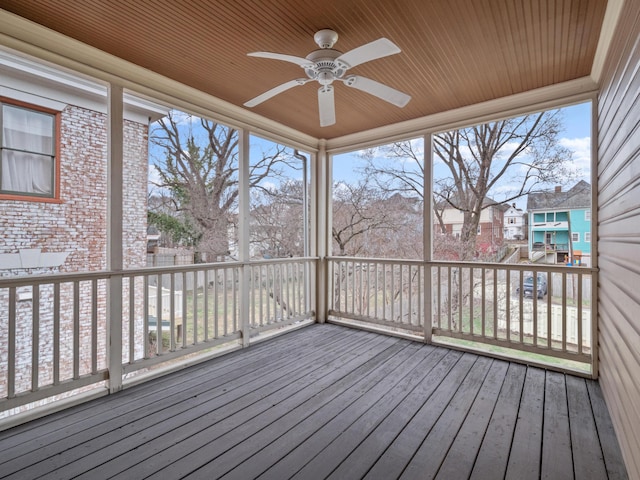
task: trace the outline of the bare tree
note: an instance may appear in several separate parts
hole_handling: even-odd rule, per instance
[[[559,144],[558,137],[561,125],[561,112],[556,110],[504,120],[438,134],[433,137],[434,164],[444,166],[445,173],[440,175],[434,174],[433,196],[434,214],[442,233],[446,232],[442,216],[444,209],[449,207],[462,211],[464,218],[460,239],[461,260],[472,259],[476,253],[476,236],[482,210],[498,204],[511,202],[530,193],[543,190],[553,183],[565,184],[573,178],[567,166],[571,159],[571,152]],[[422,185],[424,170],[421,158],[413,142],[408,141],[394,144],[367,152],[365,173],[375,178],[380,188],[386,191],[407,192],[422,197]],[[498,196],[497,187],[507,184],[512,188],[503,192],[498,202],[489,201],[491,195]],[[381,161],[379,153],[385,156]]]
[[[199,235],[197,248],[209,262],[230,255],[231,245],[231,234],[238,197],[238,132],[234,129],[210,120],[193,117],[179,112],[173,111],[154,124],[151,134],[151,142],[160,153],[155,164],[159,179],[156,186],[169,192],[176,211],[182,213],[194,227]],[[284,146],[275,145],[271,152],[264,153],[259,160],[250,165],[250,185],[260,189],[260,182],[270,176],[276,176],[280,173],[279,166],[290,161]]]
[[[393,231],[406,220],[397,216],[397,211],[393,208],[388,208],[394,203],[380,191],[369,186],[367,180],[361,180],[356,184],[351,184],[344,182],[338,182],[334,187],[332,237],[338,250],[338,256],[363,254],[372,255],[379,253],[380,248],[378,240],[382,231]]]
[[[290,180],[281,182],[278,186],[267,186],[260,190],[252,192],[251,221],[251,242],[255,249],[263,256],[276,257],[301,256],[304,254],[304,233],[303,210],[305,206],[304,197],[303,180]]]

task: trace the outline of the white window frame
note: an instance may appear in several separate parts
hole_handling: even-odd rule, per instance
[[[590,243],[591,241],[591,232],[585,232],[584,240],[586,243]]]
[[[591,210],[589,209],[584,211],[584,220],[587,221],[591,221]]]
[[[571,238],[572,242],[580,242],[580,233],[578,232],[572,232],[571,234]]]

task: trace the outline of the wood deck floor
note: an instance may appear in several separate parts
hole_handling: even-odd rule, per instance
[[[537,478],[614,479],[627,478],[618,446],[597,382],[471,354],[327,324],[307,327],[246,349],[0,433],[0,477],[26,479],[42,478],[197,479],[360,479],[464,479]]]

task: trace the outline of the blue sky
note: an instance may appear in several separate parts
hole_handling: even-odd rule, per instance
[[[591,165],[590,154],[591,143],[590,138],[590,116],[591,104],[588,102],[563,108],[564,128],[560,136],[560,144],[573,152],[573,167],[579,174],[577,179],[583,179],[590,182],[590,169]],[[334,156],[333,166],[333,181],[341,180],[350,182],[357,180],[358,174],[357,170],[364,163],[358,156],[358,152]],[[252,155],[260,155],[263,150],[269,150],[273,143],[255,136],[251,136]],[[157,174],[154,168],[150,168],[150,180],[157,180]],[[300,178],[301,171],[291,171],[289,177],[294,178]],[[154,156],[160,154],[156,148],[151,149],[152,157],[149,163],[154,163]],[[526,197],[516,202],[520,208],[524,208],[526,204]],[[195,118],[186,114],[183,120],[187,125]],[[501,200],[497,195],[495,200]]]
[[[589,102],[562,108],[564,128],[559,136],[559,143],[572,152],[572,168],[576,174],[576,182],[581,179],[591,182],[590,174],[591,166],[590,152],[591,146],[591,103]],[[357,177],[357,173],[353,173],[363,162],[356,153],[335,155],[333,166],[333,181],[354,181]],[[526,205],[526,196],[516,202],[519,207],[524,209]],[[495,200],[501,200],[497,195]]]

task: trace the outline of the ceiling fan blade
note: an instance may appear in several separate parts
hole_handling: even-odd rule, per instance
[[[318,91],[318,102],[319,108],[320,126],[323,127],[332,125],[336,123],[335,114],[334,89],[332,85],[326,85],[320,87]]]
[[[313,67],[314,63],[304,58],[291,55],[283,54],[268,52],[253,52],[246,54],[249,56],[280,60],[289,62],[294,63],[304,68],[307,67]]]
[[[396,46],[393,42],[385,38],[381,38],[377,40],[361,46],[347,52],[339,56],[335,61],[344,64],[347,68],[351,68],[357,65],[373,60],[396,54],[401,52],[400,48]]]
[[[411,100],[411,96],[393,88],[369,78],[355,75],[347,76],[343,81],[348,86],[363,91],[402,108]]]
[[[275,87],[260,95],[244,103],[244,106],[249,107],[249,108],[254,107],[263,102],[278,94],[283,92],[296,86],[303,85],[312,79],[296,79],[284,83]]]

